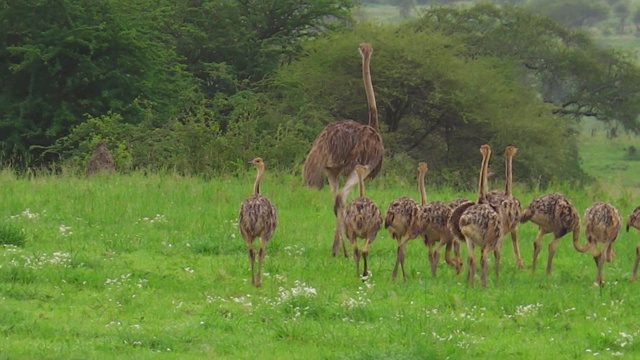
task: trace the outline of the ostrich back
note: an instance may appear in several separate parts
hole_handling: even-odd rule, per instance
[[[576,209],[568,198],[559,193],[546,194],[532,200],[532,201],[524,212],[521,218],[521,222],[525,222],[530,220],[547,232],[552,232],[556,237],[560,237],[569,232],[578,228],[580,223],[579,216]]]
[[[331,123],[324,128],[315,140],[304,164],[303,175],[305,185],[320,188],[324,185],[323,174],[325,170],[337,175],[349,176],[354,170],[357,164],[369,166],[370,172],[366,178],[373,179],[381,170],[384,151],[381,137],[375,129],[368,125],[361,124],[352,120],[343,120]]]
[[[373,201],[365,197],[358,197],[349,204],[345,211],[345,232],[350,239],[357,237],[369,239],[372,243],[373,242],[382,223],[382,219],[380,211]]]
[[[429,227],[439,232],[448,231],[448,221],[453,211],[448,205],[440,201],[428,202],[425,206],[419,204],[419,208],[417,221],[422,228]]]
[[[586,226],[585,227],[585,234],[589,243],[604,242],[613,242],[616,238],[621,227],[621,217],[617,209],[613,206],[609,204],[601,202],[596,202],[587,208],[584,217]]]
[[[415,200],[408,197],[400,197],[390,203],[385,215],[384,227],[388,229],[394,239],[398,239],[403,236],[406,235],[417,215],[418,205]]]
[[[493,190],[487,194],[487,202],[495,209],[500,209],[504,212],[503,217],[504,222],[503,231],[514,229],[520,221],[522,213],[522,209],[520,201],[515,197],[506,195],[502,190]]]
[[[451,231],[448,225],[448,221],[453,211],[448,205],[440,201],[434,201],[422,206],[420,204],[416,223],[418,234],[423,236],[425,244],[434,244],[435,242],[443,240],[443,238],[451,237]]]
[[[267,241],[271,238],[277,226],[278,218],[275,206],[264,196],[259,194],[251,196],[244,200],[241,205],[238,222],[239,228],[244,239],[253,239],[257,237],[261,237]]]
[[[456,209],[459,206],[465,203],[471,202],[470,201],[470,200],[463,198],[459,198],[454,200],[446,204],[451,208],[452,211]]]
[[[466,209],[460,218],[459,222],[460,230],[464,237],[471,240],[477,245],[481,247],[488,246],[491,250],[496,246],[502,237],[501,223],[499,213],[494,210],[489,204],[475,204]]]

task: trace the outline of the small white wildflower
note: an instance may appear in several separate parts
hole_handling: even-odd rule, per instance
[[[67,236],[72,234],[71,230],[70,232],[71,228],[72,227],[62,224],[60,225],[59,226],[59,231],[61,235],[66,236]]]
[[[21,217],[29,219],[33,219],[38,217],[39,215],[40,214],[31,212],[29,208],[26,208],[24,211],[17,215],[10,216],[11,219],[15,219],[19,217]]]

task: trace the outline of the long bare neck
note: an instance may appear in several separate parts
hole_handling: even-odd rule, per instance
[[[371,52],[367,52],[363,57],[362,65],[363,79],[365,91],[366,94],[369,112],[369,126],[373,127],[379,133],[378,115],[376,101],[372,82],[371,77],[370,68]]]
[[[358,178],[359,192],[359,196],[361,197],[365,197],[365,192],[363,174],[360,172],[358,172]]]
[[[264,168],[260,167],[258,167],[257,170],[257,174],[256,179],[254,185],[254,191],[253,189],[254,195],[256,195],[260,194],[260,186],[262,178],[264,174]]]
[[[484,154],[483,153],[483,158],[479,175],[478,186],[478,191],[477,204],[485,201],[488,190],[487,178],[488,158],[489,157]]]
[[[505,174],[506,178],[505,191],[505,195],[510,196],[512,195],[512,161],[513,157],[514,156],[510,155],[505,158]]]
[[[420,170],[418,178],[418,186],[421,198],[421,203],[423,206],[426,205],[427,199],[426,200],[425,181],[426,171],[422,170]]]

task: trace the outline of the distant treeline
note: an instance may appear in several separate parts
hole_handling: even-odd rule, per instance
[[[484,4],[466,8],[434,8],[411,22],[387,26],[358,23],[351,16],[355,3],[349,0],[197,1],[180,2],[168,1],[81,0],[0,2],[0,155],[3,163],[15,168],[82,169],[98,141],[105,140],[120,171],[169,169],[185,174],[208,176],[236,171],[254,156],[262,156],[273,170],[297,172],[316,134],[329,122],[342,117],[366,121],[367,107],[361,79],[359,43],[365,41],[373,44],[372,73],[387,154],[383,171],[390,175],[413,176],[416,160],[426,160],[439,181],[467,187],[476,174],[479,144],[490,143],[495,150],[514,143],[520,150],[515,160],[518,181],[544,185],[553,180],[575,182],[587,180],[580,167],[575,138],[577,121],[586,115],[605,122],[618,122],[628,130],[638,131],[640,72],[631,55],[598,47],[587,34],[563,26],[549,18],[527,12],[524,8]]]

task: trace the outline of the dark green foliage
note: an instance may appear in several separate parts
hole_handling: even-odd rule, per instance
[[[57,140],[58,141],[47,149],[47,152],[51,152],[64,159],[67,168],[80,170],[85,167],[98,141],[104,140],[112,155],[117,169],[126,171],[132,167],[132,156],[130,146],[134,136],[140,127],[130,124],[125,123],[121,115],[109,112],[103,116],[97,117],[87,116],[87,120],[76,126],[72,129],[70,134]]]
[[[48,151],[56,153],[66,160],[62,164],[65,169],[80,169],[85,166],[96,143],[101,139],[106,141],[119,171],[144,170],[149,171],[170,170],[187,175],[197,174],[206,176],[246,170],[246,161],[258,156],[269,159],[269,167],[273,169],[292,169],[300,163],[309,143],[303,133],[304,127],[289,116],[284,116],[274,111],[264,96],[248,91],[243,91],[231,96],[220,94],[212,101],[203,100],[189,104],[184,112],[161,127],[156,127],[146,121],[137,125],[127,124],[119,114],[109,113],[98,118],[88,117],[87,121],[73,128],[68,136],[59,139]]]
[[[26,236],[24,231],[8,223],[2,223],[0,226],[0,245],[9,245],[14,246],[21,247],[25,246]]]
[[[300,40],[315,37],[340,26],[350,19],[351,0],[279,1],[202,1],[179,4],[172,1],[68,0],[54,2],[29,1],[4,3],[0,12],[0,77],[4,81],[0,93],[0,160],[13,163],[17,168],[50,164],[61,157],[76,165],[84,162],[88,150],[102,137],[121,153],[116,155],[122,168],[177,168],[185,172],[204,172],[228,166],[229,158],[220,157],[218,152],[229,154],[245,144],[236,131],[248,131],[245,139],[254,144],[251,151],[264,149],[283,156],[289,165],[300,159],[290,155],[301,143],[295,139],[285,147],[265,146],[273,138],[290,139],[300,130],[287,119],[273,119],[261,108],[261,119],[257,122],[256,96],[252,94],[258,82],[270,74],[283,62],[289,61],[298,53]],[[119,128],[105,129],[99,122],[116,117]],[[190,141],[178,144],[164,143],[169,139]],[[86,121],[93,122],[89,126],[71,130]],[[228,133],[231,138],[222,140],[218,135]],[[263,145],[257,146],[256,136],[261,139]],[[242,104],[245,97],[252,105]]]
[[[167,31],[174,37],[177,51],[182,56],[189,72],[200,80],[201,88],[205,95],[210,98],[219,92],[231,94],[269,75],[284,61],[289,61],[299,51],[299,39],[315,37],[328,29],[334,28],[350,18],[350,10],[354,3],[350,0],[324,0],[306,1],[292,0],[266,1],[259,0],[239,1],[214,1],[208,0],[175,5],[174,16]]]
[[[155,113],[169,116],[177,111],[173,101],[181,98],[183,91],[191,85],[178,64],[176,53],[163,45],[163,36],[150,32],[143,19],[125,15],[129,9],[115,1],[104,0],[96,1],[81,0],[47,1],[26,0],[12,2],[0,11],[0,77],[3,83],[0,93],[0,154],[3,159],[18,157],[36,156],[35,160],[51,161],[51,157],[39,159],[40,152],[32,146],[48,146],[61,136],[66,135],[71,127],[82,122],[85,113],[96,117],[111,111],[122,114],[129,124],[139,122],[148,107]]]

